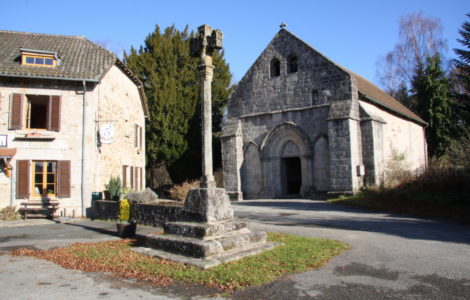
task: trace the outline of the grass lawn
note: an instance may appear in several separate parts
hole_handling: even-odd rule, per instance
[[[465,192],[457,192],[437,190],[421,189],[409,189],[401,187],[395,189],[381,190],[378,188],[373,188],[367,189],[355,195],[349,196],[342,196],[338,198],[327,200],[327,202],[357,206],[382,211],[398,213],[405,213],[421,217],[441,219],[470,224],[470,194]]]
[[[65,248],[59,248],[46,251],[22,249],[11,252],[12,255],[23,256],[30,256],[48,260],[58,264],[65,268],[94,272],[109,272],[123,277],[134,278],[147,281],[157,285],[168,285],[175,281],[205,285],[229,292],[235,289],[256,285],[265,284],[285,275],[302,272],[323,266],[328,260],[349,248],[348,244],[333,240],[314,238],[308,238],[291,235],[275,233],[268,233],[268,240],[272,242],[280,242],[284,245],[257,255],[226,263],[207,270],[203,270],[199,268],[148,256],[134,252],[130,248],[142,242],[138,240],[124,240],[94,243],[77,243]]]

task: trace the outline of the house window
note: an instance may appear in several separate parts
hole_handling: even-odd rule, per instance
[[[20,49],[21,55],[21,64],[27,66],[46,67],[55,68],[58,64],[58,55],[56,52],[35,50]]]
[[[270,77],[272,78],[280,76],[280,63],[279,59],[275,58],[274,57],[271,61],[270,66]]]
[[[287,60],[287,73],[292,73],[297,72],[298,69],[297,56],[293,55],[290,55]]]
[[[27,114],[26,127],[33,129],[47,129],[48,114],[49,96],[37,96],[27,95]]]
[[[71,160],[46,161],[17,160],[16,175],[16,199],[27,199],[31,196],[36,197],[46,197],[71,198]]]
[[[11,99],[10,120],[9,129],[13,130],[30,129],[45,129],[60,132],[61,113],[60,115],[61,107],[61,96],[33,95],[13,94]]]
[[[56,194],[56,190],[57,182],[56,180],[57,176],[56,172],[57,168],[55,161],[33,161],[32,169],[33,173],[33,185],[32,195],[35,197],[54,197]]]
[[[142,149],[143,143],[143,127],[136,124],[134,126],[134,146],[139,149]]]

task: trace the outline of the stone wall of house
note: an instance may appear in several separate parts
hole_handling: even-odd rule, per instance
[[[13,167],[11,178],[6,179],[4,173],[0,172],[0,188],[2,192],[0,198],[0,208],[12,204],[18,207],[25,199],[16,199],[16,180],[17,174],[15,169],[17,160],[71,160],[71,198],[57,199],[61,201],[59,214],[65,207],[68,215],[81,216],[81,147],[83,88],[81,83],[65,83],[60,81],[52,82],[24,80],[20,79],[10,80],[0,80],[0,134],[8,135],[8,148],[16,148],[17,152],[11,163]],[[27,95],[58,95],[62,97],[61,110],[61,128],[59,132],[26,129],[16,130],[9,130],[10,109],[11,97],[14,92]],[[26,134],[35,132],[39,133],[43,139],[25,139]],[[25,114],[22,119],[25,120]]]
[[[128,188],[131,183],[131,176],[130,167],[133,167],[134,180],[134,190],[140,190],[145,188],[145,119],[137,87],[119,67],[113,66],[104,77],[96,90],[98,97],[94,100],[93,107],[94,111],[93,116],[93,132],[98,133],[100,129],[103,125],[111,125],[115,128],[115,133],[111,143],[107,143],[101,142],[94,150],[92,154],[94,163],[93,173],[93,191],[101,191],[105,190],[111,176],[119,176],[123,181],[123,166],[127,166],[126,179]],[[136,134],[135,129],[136,125],[140,127],[142,131],[142,144],[135,145]],[[139,134],[137,131],[137,137],[139,140]],[[137,169],[137,179],[135,173]]]
[[[92,192],[102,192],[112,175],[122,177],[122,165],[137,167],[142,170],[141,182],[135,186],[145,188],[145,119],[137,87],[118,67],[113,66],[99,84],[88,84],[84,94],[82,82],[46,81],[27,79],[8,80],[3,78],[0,82],[0,134],[8,135],[8,148],[16,148],[17,152],[11,164],[15,169],[17,160],[71,160],[71,198],[55,199],[60,201],[58,215],[82,216],[91,205]],[[44,130],[9,130],[10,106],[12,93],[31,95],[58,95],[62,97],[60,131],[56,132]],[[26,199],[16,199],[16,171],[14,168],[11,178],[7,178],[4,172],[0,170],[0,208],[13,204],[18,207]],[[113,143],[99,145],[98,130],[103,123],[112,124],[116,130]],[[142,147],[134,147],[134,127],[135,123],[142,128]],[[83,169],[82,160],[83,104],[85,100],[85,145]],[[24,139],[25,135],[37,131],[44,139]],[[82,186],[82,170],[85,175]]]

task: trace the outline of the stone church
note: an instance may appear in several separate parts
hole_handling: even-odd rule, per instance
[[[283,197],[293,195],[308,197],[327,192],[340,194],[357,192],[361,187],[380,184],[385,178],[385,173],[389,163],[397,153],[405,155],[404,165],[411,170],[419,170],[425,167],[427,162],[427,153],[424,129],[427,124],[418,116],[367,80],[334,62],[285,29],[281,29],[246,73],[229,99],[227,120],[222,133],[222,153],[224,185],[232,200]]]

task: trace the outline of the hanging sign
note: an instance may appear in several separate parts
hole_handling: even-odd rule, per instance
[[[115,128],[112,124],[102,124],[99,131],[100,135],[100,142],[103,143],[107,144],[112,143],[114,142]]]

